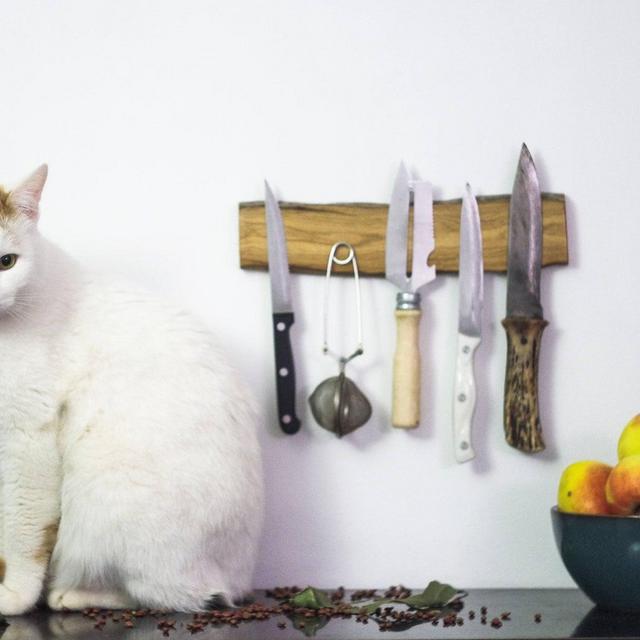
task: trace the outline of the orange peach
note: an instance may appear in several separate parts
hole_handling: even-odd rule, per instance
[[[607,501],[612,509],[616,512],[626,515],[636,513],[640,511],[640,454],[625,456],[612,470],[608,477],[605,489]]]
[[[596,514],[610,514],[611,510],[605,495],[605,484],[613,467],[598,461],[588,460],[573,463],[566,468],[561,477],[558,490],[558,507],[561,511],[573,513]]]

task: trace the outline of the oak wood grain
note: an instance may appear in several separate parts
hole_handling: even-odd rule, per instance
[[[284,222],[291,272],[324,273],[329,249],[336,241],[347,241],[356,248],[360,273],[369,276],[384,276],[385,255],[385,239],[388,205],[367,203],[305,204],[280,202]],[[477,197],[482,228],[484,271],[505,272],[507,265],[507,251],[509,195]],[[429,260],[441,272],[457,272],[461,200],[434,201],[435,249]],[[244,269],[268,269],[264,202],[242,202],[239,206],[240,266]],[[565,200],[563,194],[543,194],[543,266],[568,264]],[[409,230],[408,272],[411,264],[412,223],[410,218]],[[351,273],[349,266],[334,270]]]

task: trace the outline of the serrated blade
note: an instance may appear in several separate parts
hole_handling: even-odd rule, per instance
[[[394,185],[388,213],[385,254],[385,277],[405,292],[415,292],[422,286],[435,278],[435,268],[427,264],[428,257],[435,247],[432,187],[429,182],[411,180],[405,165],[401,164]],[[414,194],[413,237],[411,277],[406,277],[409,212],[412,190]]]
[[[286,240],[280,207],[267,181],[265,181],[265,211],[267,234],[268,256],[268,263],[270,278],[272,305],[272,313],[283,313],[292,311],[292,305],[289,278],[289,270]]]
[[[425,181],[413,181],[410,185],[414,193],[414,215],[412,261],[412,268],[410,284],[411,291],[415,292],[421,287],[436,278],[436,271],[434,266],[428,266],[427,261],[429,256],[435,248],[435,241],[433,215],[433,204],[432,185]]]
[[[459,332],[469,336],[480,337],[481,333],[481,317],[483,298],[483,269],[482,238],[479,211],[476,199],[469,184],[467,184],[462,203],[460,224],[459,263],[459,321],[458,328]]]
[[[540,279],[542,255],[542,202],[538,178],[534,163],[528,148],[523,143],[510,202],[509,225],[507,295],[507,317],[543,318],[543,311],[540,301]]]

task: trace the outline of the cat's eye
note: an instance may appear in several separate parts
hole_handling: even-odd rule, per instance
[[[15,254],[6,254],[0,257],[0,270],[7,270],[12,268],[16,263],[18,256]]]

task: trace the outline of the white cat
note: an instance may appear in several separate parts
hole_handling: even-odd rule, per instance
[[[0,614],[20,614],[32,608],[43,593],[53,609],[148,607],[190,611],[239,600],[249,592],[263,509],[262,470],[256,430],[257,416],[247,392],[223,358],[207,330],[187,314],[140,291],[91,276],[38,233],[39,200],[48,172],[44,165],[11,192],[0,190],[0,556],[4,576],[0,589]]]

